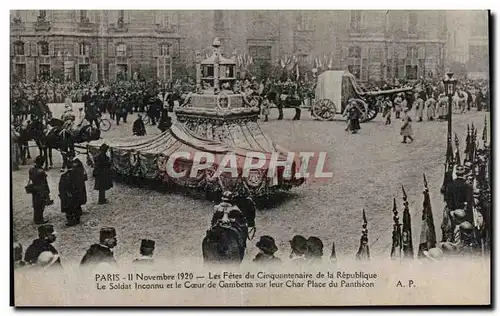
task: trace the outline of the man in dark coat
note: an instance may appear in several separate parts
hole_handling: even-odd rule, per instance
[[[133,263],[137,265],[152,265],[154,262],[153,255],[155,247],[155,241],[146,239],[142,239],[141,241],[140,252],[140,257],[136,259],[133,260]]]
[[[452,211],[458,209],[463,209],[466,213],[465,221],[472,223],[473,221],[473,215],[472,211],[473,203],[473,190],[471,186],[467,183],[465,178],[466,170],[464,166],[458,165],[455,170],[456,178],[450,184],[448,187],[447,204],[451,212]]]
[[[66,226],[74,226],[80,223],[80,218],[82,214],[82,210],[81,205],[85,204],[87,200],[85,182],[87,178],[83,165],[80,160],[74,160],[72,156],[70,159],[70,167],[66,172],[62,174],[59,184],[59,196],[61,200],[61,211],[66,214],[67,222]]]
[[[43,219],[43,214],[45,207],[52,204],[53,202],[50,198],[50,191],[47,180],[47,175],[42,167],[45,162],[45,158],[42,156],[37,156],[35,160],[35,165],[29,171],[29,183],[26,189],[28,193],[32,194],[32,202],[34,213],[34,223],[38,225],[48,222]]]
[[[103,227],[100,231],[99,242],[90,246],[80,263],[80,266],[96,265],[100,263],[116,264],[113,252],[113,248],[117,246],[116,230],[112,227]]]
[[[163,132],[167,130],[171,127],[172,123],[168,113],[169,108],[164,108],[161,115],[160,120],[158,124],[158,130],[159,128],[161,132]]]
[[[95,183],[94,190],[99,191],[99,197],[98,204],[104,204],[108,203],[108,202],[105,196],[105,192],[113,187],[112,172],[112,166],[110,158],[105,154],[109,148],[105,143],[99,149],[99,153],[95,158],[95,162],[93,174],[95,178]]]
[[[156,120],[158,120],[163,106],[162,101],[156,97],[151,97],[149,101],[148,116],[150,117],[152,125],[156,125]]]
[[[134,136],[142,136],[146,135],[146,131],[144,123],[142,119],[142,115],[140,114],[138,114],[138,118],[134,121],[132,130]]]
[[[31,245],[27,248],[24,259],[25,262],[29,264],[36,264],[39,256],[42,252],[48,251],[54,254],[59,254],[52,244],[56,239],[55,231],[52,224],[44,224],[38,227],[38,232],[39,238],[34,240]],[[55,263],[60,266],[61,264],[60,259]]]

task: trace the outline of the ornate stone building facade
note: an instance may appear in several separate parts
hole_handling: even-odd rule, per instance
[[[489,73],[489,31],[488,27],[489,21],[489,16],[487,11],[484,10],[480,11],[450,11],[448,14],[448,23],[447,56],[448,67],[459,68],[454,71],[462,70],[467,72],[470,77],[482,77],[487,78]]]
[[[194,57],[196,51],[209,52],[213,37],[221,37],[225,55],[246,53],[253,57],[255,71],[261,76],[269,65],[278,65],[280,57],[286,54],[292,54],[298,57],[302,64],[327,55],[333,69],[349,69],[362,81],[396,78],[416,79],[420,76],[435,75],[443,71],[444,63],[444,48],[447,35],[446,26],[446,13],[441,11],[205,11],[91,10],[48,10],[26,11],[11,11],[11,67],[13,75],[30,79],[40,76],[61,76],[78,80],[112,80],[120,76],[139,74],[146,77],[168,78],[194,74]]]

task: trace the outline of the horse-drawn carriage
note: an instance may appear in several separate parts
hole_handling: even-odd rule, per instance
[[[366,91],[357,83],[354,75],[346,71],[337,71],[329,70],[322,73],[318,76],[315,94],[315,99],[311,107],[312,116],[319,120],[328,121],[333,120],[336,114],[343,114],[348,103],[352,101],[356,103],[362,114],[361,122],[373,120],[377,115],[380,109],[379,108],[377,100],[379,97],[390,96],[400,93],[404,93],[412,91],[412,87],[388,90],[372,91]]]

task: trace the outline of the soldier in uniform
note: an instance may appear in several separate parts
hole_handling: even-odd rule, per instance
[[[403,140],[402,143],[406,143],[406,139],[409,138],[412,143],[414,141],[413,137],[413,133],[411,123],[411,118],[408,113],[409,113],[409,109],[407,107],[404,111],[403,124],[401,127],[401,132],[399,133],[403,136]]]
[[[256,244],[256,245],[260,251],[253,260],[253,262],[266,264],[271,263],[280,263],[282,260],[274,256],[278,249],[275,242],[274,238],[268,235],[260,236],[260,240]]]
[[[58,255],[58,252],[51,243],[54,243],[56,239],[56,234],[54,230],[53,225],[49,224],[45,224],[38,227],[38,232],[39,238],[34,240],[31,245],[27,248],[24,259],[25,262],[29,264],[36,264],[38,258],[41,253],[47,251],[51,252],[53,254]],[[58,259],[56,264],[61,265],[60,259]]]
[[[45,158],[42,156],[37,156],[35,159],[35,164],[29,171],[29,182],[26,187],[27,193],[32,194],[32,199],[34,214],[34,224],[43,224],[48,222],[43,219],[43,213],[46,206],[53,204],[53,202],[50,198],[50,191],[47,180],[47,175],[42,167],[45,162]]]
[[[140,257],[136,259],[132,260],[134,264],[146,265],[150,265],[154,263],[153,254],[154,254],[155,246],[155,241],[146,239],[142,239],[141,241],[140,252]]]
[[[415,116],[418,122],[422,122],[423,118],[424,106],[424,100],[422,97],[421,93],[419,93],[416,101],[415,112],[416,115]]]
[[[104,227],[100,229],[99,243],[92,244],[80,262],[80,266],[96,265],[100,263],[116,264],[113,252],[113,248],[117,246],[116,230],[112,227]]]
[[[95,159],[95,164],[93,174],[95,178],[95,184],[94,189],[99,191],[99,204],[104,204],[108,203],[108,202],[105,196],[105,192],[113,187],[111,164],[111,159],[105,154],[109,148],[105,143],[99,148],[99,152]]]
[[[307,239],[304,237],[300,235],[295,235],[290,242],[291,249],[290,258],[292,261],[302,263],[306,262],[307,244]]]
[[[435,116],[436,108],[436,101],[431,94],[425,103],[425,107],[427,108],[427,118],[429,121],[433,121]]]

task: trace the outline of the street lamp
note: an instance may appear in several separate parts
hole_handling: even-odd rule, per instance
[[[456,91],[457,80],[456,78],[452,78],[454,73],[450,72],[449,71],[446,75],[445,79],[443,81],[444,86],[446,95],[448,96],[448,117],[447,115],[448,123],[448,141],[451,142],[452,128],[452,98]]]

